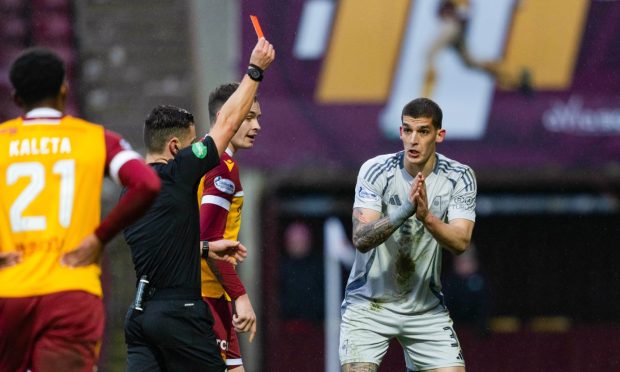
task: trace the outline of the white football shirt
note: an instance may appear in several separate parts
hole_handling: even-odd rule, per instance
[[[342,305],[342,313],[348,304],[370,302],[389,307],[395,312],[406,314],[425,312],[443,302],[440,279],[442,256],[442,249],[434,238],[414,216],[404,222],[384,243],[365,253],[357,251],[354,264],[351,271],[345,291],[345,298]],[[399,208],[407,197],[413,178],[405,169],[403,165],[404,151],[393,154],[381,155],[369,160],[363,164],[358,175],[355,193],[354,208],[365,208],[379,211],[384,216]],[[425,180],[430,212],[442,220],[463,219],[475,221],[475,206],[477,187],[474,173],[471,168],[437,153],[437,160],[434,170]]]

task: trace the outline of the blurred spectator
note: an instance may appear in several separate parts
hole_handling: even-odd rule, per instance
[[[286,228],[284,235],[285,255],[280,266],[280,281],[281,315],[286,320],[300,320],[321,321],[324,316],[324,297],[323,262],[321,256],[312,250],[312,235],[309,226],[302,222],[294,222]]]
[[[469,249],[462,254],[453,258],[453,270],[444,282],[443,290],[448,308],[456,326],[467,325],[474,326],[477,332],[481,335],[486,335],[488,332],[489,302],[489,292],[486,281],[480,271],[475,244],[472,243]]]

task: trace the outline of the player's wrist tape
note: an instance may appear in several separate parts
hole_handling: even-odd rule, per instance
[[[405,199],[404,203],[397,209],[393,212],[388,215],[390,223],[396,226],[400,226],[410,217],[416,213],[417,205],[412,204],[408,199]]]
[[[205,259],[209,258],[208,257],[209,249],[209,242],[207,241],[202,241],[200,242],[201,246],[201,257]]]

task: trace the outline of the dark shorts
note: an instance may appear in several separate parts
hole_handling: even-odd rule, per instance
[[[20,298],[0,298],[0,371],[13,371],[20,372],[28,369],[45,372],[50,371],[85,371],[92,372],[97,362],[104,326],[104,307],[101,297],[82,291],[65,291],[52,294]]]
[[[213,328],[222,356],[225,360],[226,364],[229,368],[243,365],[241,355],[237,334],[232,323],[232,304],[223,296],[219,298],[210,298],[206,297],[202,299],[208,304],[214,319],[214,324]]]
[[[129,309],[125,322],[125,337],[128,349],[127,372],[178,371],[225,371],[226,367],[220,355],[213,329],[213,319],[206,304],[200,299],[192,300],[170,300],[158,299],[145,302],[143,311]]]

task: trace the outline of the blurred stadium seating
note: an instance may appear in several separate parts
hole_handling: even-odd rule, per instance
[[[10,0],[0,0],[0,7],[3,17],[0,27],[0,75],[0,121],[19,115],[20,111],[11,101],[11,90],[8,78],[8,73],[12,60],[25,48],[35,46],[48,47],[54,50],[62,57],[66,64],[67,80],[72,86],[76,81],[75,71],[77,56],[77,49],[74,41],[73,18],[71,2],[67,0],[34,0],[30,1]],[[67,104],[67,112],[75,114],[78,112],[76,93],[71,91]]]

